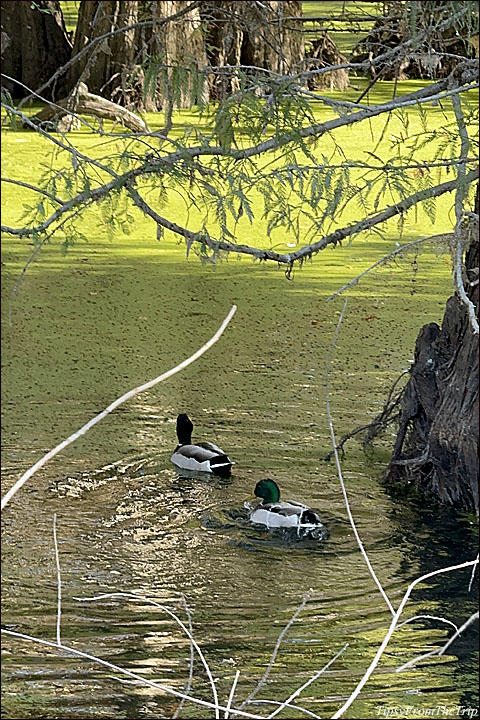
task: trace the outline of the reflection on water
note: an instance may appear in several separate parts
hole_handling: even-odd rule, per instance
[[[206,277],[204,269],[183,276],[183,268],[161,281],[173,284],[152,307],[151,331],[144,341],[135,335],[136,300],[122,319],[124,339],[103,334],[101,347],[91,333],[99,317],[75,318],[77,336],[88,339],[85,352],[77,342],[78,374],[65,370],[53,345],[39,366],[38,388],[29,392],[26,380],[33,359],[26,349],[27,331],[10,340],[24,349],[8,370],[12,391],[6,391],[5,413],[10,419],[4,451],[4,480],[7,487],[39,456],[122,392],[172,366],[205,341],[232,300],[239,302],[238,314],[221,344],[183,374],[123,406],[30,481],[3,516],[3,623],[10,628],[51,640],[55,639],[57,590],[51,519],[56,511],[62,579],[62,635],[64,642],[181,691],[189,680],[190,642],[172,618],[146,602],[122,597],[85,604],[74,599],[112,592],[137,593],[169,607],[188,624],[182,595],[191,613],[194,634],[212,670],[222,702],[226,702],[237,669],[240,673],[234,701],[240,703],[253,689],[269,663],[278,636],[310,589],[306,605],[284,638],[267,684],[255,699],[282,701],[349,643],[343,655],[296,700],[302,707],[323,717],[332,715],[354,688],[373,657],[390,622],[390,614],[367,571],[346,516],[334,465],[323,461],[329,447],[323,397],[324,366],[338,309],[324,305],[323,328],[311,327],[320,300],[299,283],[286,305],[284,278],[268,272],[257,285],[242,286],[240,277],[226,268]],[[421,573],[475,557],[475,541],[468,519],[390,493],[379,481],[386,452],[367,457],[352,444],[343,466],[352,510],[369,557],[393,605],[397,607],[408,584]],[[179,702],[150,688],[131,684],[95,664],[8,639],[4,643],[4,716],[10,718],[170,718]],[[443,643],[450,633],[449,627],[427,619],[402,627],[395,634],[378,668],[347,717],[376,718],[380,707],[470,706],[474,697],[474,627],[441,658],[432,657],[406,672],[396,675],[395,667]],[[386,318],[364,355],[354,353],[366,334],[358,318],[367,314],[360,298],[345,320],[331,377],[332,404],[339,435],[371,417],[391,380],[398,375],[410,353],[394,339],[400,330]],[[325,541],[304,540],[249,525],[243,504],[261,477],[274,477],[286,495],[317,509],[330,534]],[[199,434],[217,441],[236,462],[231,478],[177,471],[169,459],[176,443],[175,422],[179,409],[190,412]],[[427,613],[463,623],[475,604],[467,570],[428,581],[414,592],[404,617]],[[213,698],[204,670],[196,658],[192,692],[204,701]],[[185,321],[194,295],[203,298],[206,314],[193,334]],[[371,374],[371,358],[381,355],[390,372]],[[181,717],[214,717],[188,703],[182,710]],[[248,710],[265,714],[274,706],[251,705]],[[407,346],[412,349],[418,318],[414,319]],[[114,367],[108,370],[96,359],[98,351]],[[282,717],[306,717],[301,711],[291,710]],[[155,348],[155,363],[150,358],[148,348]]]

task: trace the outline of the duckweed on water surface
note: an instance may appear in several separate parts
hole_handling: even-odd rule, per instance
[[[88,243],[77,243],[62,256],[56,236],[30,266],[13,300],[11,328],[8,323],[9,299],[14,283],[33,248],[24,240],[3,237],[3,463],[5,488],[11,485],[27,467],[122,393],[167,370],[199,348],[213,333],[234,302],[238,312],[220,342],[188,369],[124,405],[65,451],[32,479],[4,515],[4,622],[51,639],[55,635],[56,593],[51,528],[53,512],[57,512],[64,595],[63,639],[181,690],[188,677],[189,644],[174,624],[150,606],[132,603],[80,605],[72,597],[116,590],[138,592],[181,611],[180,593],[185,593],[193,615],[195,635],[218,679],[220,697],[227,698],[236,668],[242,670],[236,696],[245,698],[265,669],[279,633],[310,586],[314,591],[298,622],[290,629],[262,698],[282,700],[349,642],[351,647],[302,699],[303,705],[323,716],[333,713],[351,691],[380,644],[390,618],[365,569],[346,519],[334,466],[322,460],[331,447],[325,409],[325,366],[343,299],[325,302],[329,295],[394,247],[399,238],[396,222],[388,225],[385,237],[361,235],[351,244],[322,252],[286,281],[283,269],[232,256],[214,266],[202,263],[169,233],[157,243],[153,223],[132,208],[131,235],[110,238],[99,208],[92,208],[80,222]],[[423,323],[440,320],[452,288],[449,255],[426,250],[370,276],[349,292],[349,306],[341,328],[330,376],[331,405],[338,436],[373,418],[392,383],[411,360],[416,336]],[[395,606],[409,582],[423,572],[474,556],[471,532],[446,514],[392,498],[379,481],[393,438],[385,438],[371,455],[364,455],[353,440],[343,464],[352,509],[370,558]],[[7,717],[170,717],[176,704],[169,699],[134,686],[123,686],[88,665],[29,646],[28,654],[11,642],[4,668]],[[378,706],[424,708],[472,704],[472,657],[467,637],[460,660],[453,654],[396,676],[394,668],[447,638],[445,628],[429,622],[403,627],[349,717],[376,718]],[[323,546],[287,546],[236,521],[244,500],[261,477],[275,477],[284,492],[323,512],[331,537]],[[199,433],[222,446],[237,464],[229,481],[178,476],[169,460],[174,444],[177,413],[189,412]],[[40,162],[51,162],[50,147],[37,134],[3,131],[2,175],[34,183],[41,173]],[[457,619],[455,606],[469,614],[468,577],[461,575],[415,593],[408,616],[424,613]],[[452,197],[441,197],[434,226],[423,213],[405,218],[403,240],[452,230]],[[2,196],[4,224],[15,226],[32,194],[24,188],[6,185]],[[199,216],[173,193],[163,214],[193,228]],[[354,127],[339,137],[352,157],[361,158],[372,140]],[[238,242],[266,244],[259,202],[253,226],[241,224]],[[84,152],[104,154],[110,146],[82,130],[68,136]],[[177,116],[177,133],[184,122],[199,122],[198,114],[183,112]],[[272,242],[283,252],[293,240],[279,232]],[[200,674],[194,685],[198,697],[211,698]],[[342,226],[360,218],[349,207],[337,223]],[[201,709],[186,705],[183,717],[203,717]],[[432,123],[442,124],[442,113],[432,109]],[[153,128],[161,125],[157,116],[147,118]]]

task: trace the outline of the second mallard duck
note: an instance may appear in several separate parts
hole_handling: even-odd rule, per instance
[[[299,534],[308,535],[314,534],[318,537],[323,538],[327,536],[327,531],[316,511],[303,504],[293,501],[280,501],[280,491],[276,482],[271,479],[265,479],[258,482],[253,493],[256,497],[260,498],[260,502],[253,506],[247,501],[244,505],[250,510],[249,519],[252,523],[264,525],[268,528],[295,528]]]
[[[210,442],[200,442],[192,444],[191,438],[193,430],[193,424],[186,414],[179,414],[177,418],[176,429],[178,444],[171,458],[171,460],[174,464],[183,469],[212,473],[224,477],[229,477],[231,473],[232,462],[220,447]]]

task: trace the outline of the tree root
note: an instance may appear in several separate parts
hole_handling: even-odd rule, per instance
[[[344,446],[347,441],[359,434],[363,432],[362,444],[364,449],[368,448],[376,437],[383,433],[389,425],[398,422],[400,415],[400,405],[405,388],[401,390],[394,395],[395,390],[402,377],[411,371],[409,370],[404,370],[393,384],[390,390],[381,412],[377,415],[371,423],[357,427],[352,431],[343,436],[337,445],[336,450],[341,452],[344,456]],[[334,455],[333,450],[324,457],[325,461],[330,461]]]

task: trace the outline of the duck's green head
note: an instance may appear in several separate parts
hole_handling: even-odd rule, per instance
[[[279,501],[280,497],[280,491],[278,486],[274,480],[270,479],[265,479],[258,482],[254,490],[254,495],[263,499],[267,503],[275,503]]]

